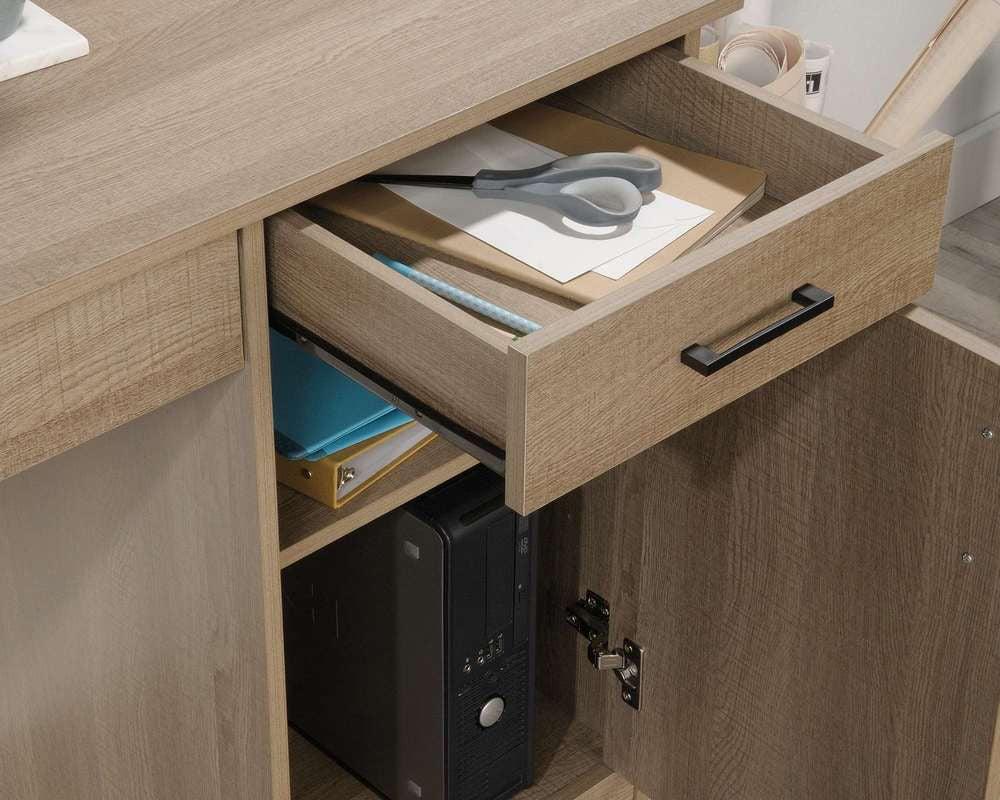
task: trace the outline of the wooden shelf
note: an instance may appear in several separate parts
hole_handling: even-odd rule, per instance
[[[607,768],[601,761],[601,736],[572,721],[552,705],[543,701],[540,705],[536,729],[535,785],[516,795],[515,800],[633,800],[634,793],[632,785]],[[349,774],[334,761],[294,731],[289,730],[290,748],[292,800],[381,800],[378,795]]]
[[[282,569],[475,465],[476,460],[439,437],[413,456],[340,509],[334,510],[283,485],[278,485],[279,536],[281,552],[280,563]]]

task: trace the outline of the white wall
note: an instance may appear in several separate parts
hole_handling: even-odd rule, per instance
[[[955,0],[773,0],[773,23],[799,32],[805,38],[830,44],[835,50],[824,113],[862,131],[955,5]],[[958,140],[948,216],[949,220],[1000,194],[1000,91],[1000,42],[993,44],[948,99],[928,126],[956,136],[970,132]]]
[[[913,61],[955,5],[955,0],[780,0],[774,0],[774,23],[797,31],[806,38],[831,44],[837,53],[832,68],[825,113],[858,129],[864,129]],[[951,134],[957,134],[1000,112],[1000,45],[995,44],[966,78],[935,119],[935,127]]]

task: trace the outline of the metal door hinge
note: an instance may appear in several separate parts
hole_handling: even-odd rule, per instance
[[[621,647],[609,648],[610,607],[605,599],[589,589],[585,597],[566,609],[566,619],[588,642],[588,660],[597,671],[613,671],[622,686],[621,696],[623,701],[636,710],[641,709],[641,676],[643,648],[632,640],[625,638]]]

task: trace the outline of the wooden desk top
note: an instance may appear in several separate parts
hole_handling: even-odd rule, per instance
[[[0,84],[0,307],[6,322],[32,315],[80,292],[80,282],[126,275],[282,209],[676,37],[741,5],[741,0],[425,0],[288,0],[282,3],[223,0],[48,0],[43,6],[90,38],[90,56]]]

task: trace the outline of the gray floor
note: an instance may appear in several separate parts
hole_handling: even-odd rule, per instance
[[[961,218],[945,228],[942,241],[941,257],[934,288],[918,303],[1000,345],[1000,197]]]

